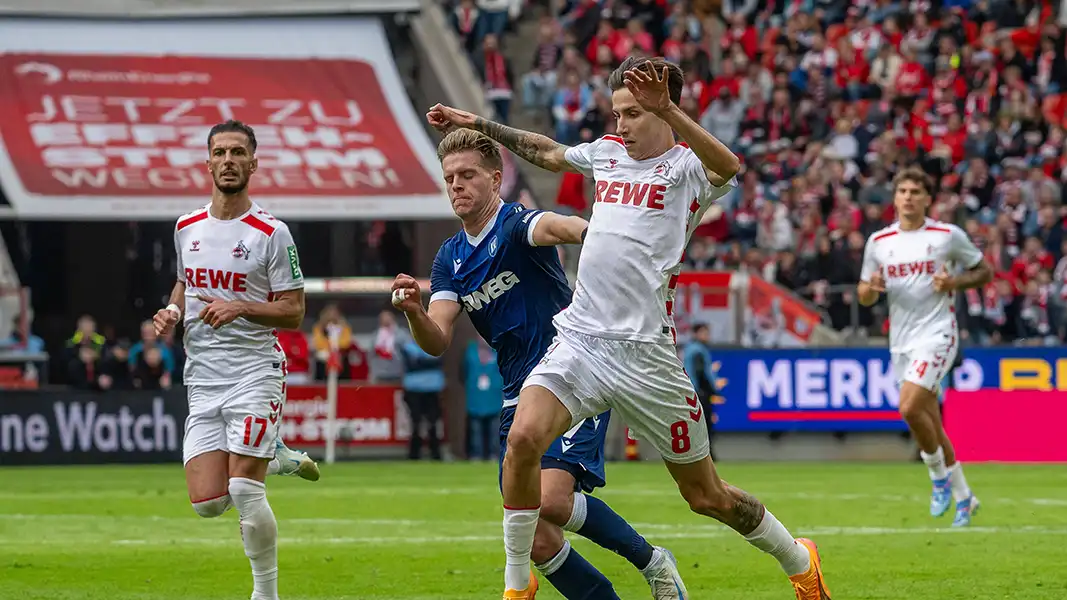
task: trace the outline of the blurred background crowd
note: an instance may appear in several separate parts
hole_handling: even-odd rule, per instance
[[[867,236],[893,221],[891,178],[908,164],[919,164],[936,182],[931,217],[961,225],[987,254],[998,275],[989,287],[960,296],[961,327],[971,343],[1010,342],[1044,344],[1064,339],[1067,268],[1064,245],[1067,105],[1067,2],[1018,0],[852,0],[575,0],[528,6],[520,17],[509,0],[465,0],[448,3],[452,21],[485,85],[485,93],[500,120],[542,131],[567,144],[589,141],[613,130],[607,75],[627,57],[661,55],[681,64],[687,76],[681,107],[744,159],[740,185],[696,232],[685,261],[692,269],[745,269],[797,292],[827,312],[834,327],[878,335],[885,330],[884,312],[860,310],[857,323],[852,314],[853,293]],[[562,177],[555,203],[563,209],[586,215],[590,209],[587,187],[578,175]],[[532,57],[508,54],[509,41],[531,29],[538,42]]]

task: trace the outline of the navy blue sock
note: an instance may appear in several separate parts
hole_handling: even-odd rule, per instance
[[[606,549],[613,551],[631,562],[637,569],[641,570],[648,566],[653,556],[653,547],[631,526],[619,515],[612,510],[605,502],[594,496],[583,494],[576,494],[571,520],[565,529],[579,534]]]
[[[559,554],[546,564],[538,566],[546,571],[545,577],[566,600],[620,600],[609,580],[575,550],[571,548],[569,542],[565,542],[564,547]],[[556,564],[561,560],[562,564]]]

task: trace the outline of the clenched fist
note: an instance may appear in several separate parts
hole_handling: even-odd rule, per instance
[[[392,285],[392,303],[394,307],[406,313],[414,313],[423,309],[421,297],[421,289],[417,280],[411,276],[406,274],[399,274],[395,279]]]

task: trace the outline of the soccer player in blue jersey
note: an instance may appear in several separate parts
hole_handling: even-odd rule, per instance
[[[464,229],[442,244],[431,270],[431,296],[428,308],[423,307],[418,281],[407,275],[398,275],[393,285],[393,305],[405,312],[414,340],[431,355],[442,355],[451,343],[454,325],[461,312],[466,311],[479,334],[496,350],[504,385],[505,402],[501,420],[501,460],[523,382],[544,355],[556,333],[551,319],[570,304],[571,294],[555,245],[581,243],[587,226],[586,220],[504,203],[499,197],[503,163],[497,144],[481,133],[463,129],[448,133],[438,148],[450,202]],[[688,597],[672,556],[666,549],[653,547],[603,501],[587,493],[605,484],[603,448],[610,412],[581,421],[554,442],[542,461],[541,512],[530,554],[537,569],[569,600],[619,599],[608,579],[577,553],[563,537],[563,530],[577,533],[626,558],[646,576],[656,600],[682,600]],[[532,573],[526,598],[532,599],[538,586]]]

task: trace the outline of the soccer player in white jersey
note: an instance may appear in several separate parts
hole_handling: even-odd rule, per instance
[[[939,406],[941,383],[949,372],[958,353],[959,333],[955,313],[955,291],[982,286],[991,281],[993,274],[982,253],[959,227],[926,218],[926,211],[931,199],[931,183],[925,173],[917,168],[907,168],[895,177],[894,203],[898,222],[873,234],[867,241],[858,288],[859,301],[866,306],[876,304],[882,292],[888,293],[891,361],[900,389],[899,409],[919,447],[933,484],[930,506],[931,516],[942,516],[956,502],[955,526],[967,526],[979,506],[978,500],[971,492],[942,423]]]
[[[188,494],[196,512],[203,517],[218,517],[234,505],[239,513],[240,533],[253,575],[252,600],[277,600],[277,522],[266,497],[265,476],[270,472],[296,473],[307,479],[318,479],[317,467],[304,455],[281,446],[278,433],[285,396],[285,356],[276,338],[275,328],[299,328],[305,312],[304,283],[295,244],[286,225],[259,208],[249,197],[247,186],[257,167],[254,130],[236,120],[213,126],[208,136],[208,167],[214,182],[210,204],[179,218],[175,231],[178,280],[172,292],[169,306],[156,313],[154,320],[158,333],[167,333],[184,315],[186,359],[184,379],[188,389],[189,415],[186,422],[183,449]]]
[[[731,188],[740,165],[737,157],[678,108],[683,80],[682,70],[661,58],[647,60],[630,58],[608,78],[618,135],[568,148],[544,136],[507,127],[463,111],[436,105],[427,116],[433,126],[450,124],[484,132],[521,157],[548,170],[578,172],[596,179],[595,203],[579,264],[572,304],[554,318],[558,334],[543,359],[525,381],[508,442],[503,470],[504,524],[506,558],[504,598],[528,598],[529,558],[540,507],[539,459],[552,441],[582,419],[614,408],[637,435],[658,449],[691,510],[729,525],[753,545],[776,558],[789,577],[799,600],[829,599],[814,542],[795,538],[756,498],[720,479],[710,457],[708,433],[699,401],[676,351],[672,312],[681,258],[691,233],[708,207]],[[675,133],[687,144],[676,144]]]

